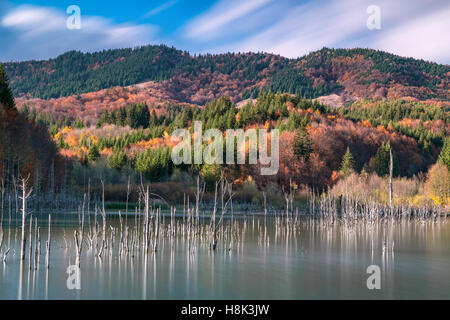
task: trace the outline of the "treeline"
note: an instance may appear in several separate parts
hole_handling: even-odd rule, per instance
[[[260,92],[292,93],[305,98],[313,98],[340,90],[342,87],[337,80],[344,75],[345,68],[359,69],[358,65],[346,65],[346,58],[353,58],[361,56],[372,64],[366,75],[355,72],[359,75],[352,80],[356,83],[365,84],[373,82],[387,85],[392,82],[409,86],[424,87],[436,90],[445,80],[449,71],[449,66],[404,57],[369,49],[323,49],[297,59],[289,59],[274,55],[262,53],[230,53],[214,55],[210,54],[196,56],[177,49],[161,45],[140,47],[133,49],[122,49],[106,50],[94,53],[69,52],[48,61],[11,62],[6,64],[6,70],[11,80],[11,87],[16,96],[29,94],[34,97],[47,99],[73,95],[119,86],[125,86],[151,80],[156,81],[170,80],[171,94],[176,95],[191,85],[194,90],[205,88],[205,81],[230,81],[243,91],[236,93],[244,99],[257,97]],[[185,102],[193,98],[187,89],[179,98]],[[380,78],[370,76],[375,69],[384,75]],[[212,88],[220,84],[212,82],[209,89],[210,94],[216,91]]]
[[[303,58],[297,59],[302,61],[301,68],[304,69],[327,70],[332,68],[333,58],[338,58],[354,57],[358,55],[371,60],[373,64],[370,71],[377,70],[385,74],[388,77],[381,82],[387,84],[392,81],[399,82],[405,85],[414,86],[424,86],[434,90],[437,86],[450,70],[449,66],[426,61],[421,59],[407,58],[396,55],[379,50],[365,49],[361,48],[347,49],[336,49],[324,48],[319,51],[311,53]],[[375,79],[370,81],[377,82]]]
[[[146,46],[133,49],[122,49],[106,50],[94,53],[83,53],[76,51],[71,51],[47,61],[33,61],[6,63],[6,69],[11,79],[11,86],[15,95],[28,94],[45,99],[55,98],[94,91],[116,86],[124,86],[141,82],[145,80],[161,81],[170,77],[184,58],[181,51],[161,45],[162,46]]]
[[[363,100],[349,106],[340,109],[340,114],[345,118],[354,121],[369,121],[373,127],[381,126],[413,138],[418,141],[420,147],[423,152],[427,156],[431,154],[432,145],[438,147],[442,147],[443,141],[447,135],[446,128],[450,122],[450,109],[435,105],[430,105],[420,102],[400,100],[378,101]],[[418,126],[406,125],[401,122],[404,120],[419,120]],[[441,129],[435,133],[433,130],[433,122],[442,121]],[[424,124],[431,123],[428,127]]]
[[[332,182],[333,172],[340,171],[342,166],[351,168],[356,172],[374,172],[381,176],[387,173],[389,162],[389,153],[392,149],[394,160],[394,175],[411,176],[426,170],[428,166],[436,161],[438,153],[430,151],[441,149],[443,132],[429,134],[430,130],[406,125],[405,119],[447,123],[446,111],[436,106],[427,107],[421,103],[411,104],[400,101],[393,101],[394,108],[387,101],[371,106],[367,101],[343,108],[337,111],[319,103],[296,96],[269,92],[260,94],[255,102],[237,108],[228,97],[222,97],[209,103],[203,108],[173,108],[158,116],[144,105],[139,107],[145,120],[138,129],[119,137],[99,138],[94,145],[84,136],[79,144],[89,150],[85,158],[87,165],[93,165],[100,157],[100,151],[108,149],[109,155],[103,158],[107,166],[121,171],[127,168],[140,173],[152,181],[159,181],[169,178],[174,169],[166,147],[158,147],[150,150],[129,152],[134,145],[164,136],[179,128],[192,128],[192,123],[197,120],[202,122],[203,130],[217,128],[221,130],[265,126],[268,130],[275,128],[282,132],[282,143],[286,144],[281,149],[282,164],[276,183],[286,185],[291,177],[298,176],[295,181],[321,189]],[[182,165],[178,169],[200,174],[212,181],[224,170],[236,178],[258,175],[258,167],[245,166],[195,165]],[[140,114],[123,108],[119,110],[104,113],[108,123],[126,126],[138,126],[129,122],[127,114]],[[411,130],[422,130],[423,140],[413,134]],[[256,177],[260,187],[268,183]],[[387,130],[383,131],[376,129],[380,125],[385,125]],[[137,106],[131,106],[130,110],[136,110]],[[370,126],[365,125],[362,120],[369,122]],[[341,163],[344,159],[347,165]],[[403,131],[410,130],[408,134]]]
[[[76,51],[69,52],[47,61],[31,61],[7,63],[6,69],[12,81],[11,86],[15,95],[28,94],[45,99],[55,98],[94,91],[117,86],[125,86],[151,80],[160,81],[168,79],[176,74],[184,74],[195,75],[204,71],[217,72],[230,75],[234,78],[243,77],[250,80],[259,78],[260,72],[269,67],[271,62],[265,54],[238,54],[230,53],[222,55],[206,55],[192,56],[187,52],[161,45],[157,46],[150,45],[131,49],[120,49],[106,50],[94,53],[83,53]]]
[[[126,107],[121,107],[116,111],[107,112],[106,108],[98,120],[96,125],[97,129],[106,123],[115,124],[119,126],[129,126],[132,128],[148,128],[150,124],[150,119],[152,116],[152,121],[156,124],[156,117],[153,110],[153,112],[151,116],[148,106],[145,104],[132,104]]]
[[[27,104],[23,104],[19,109],[19,111],[27,120],[36,124],[42,127],[47,128],[52,135],[56,134],[59,130],[65,127],[71,127],[79,129],[90,126],[89,122],[85,123],[84,121],[79,118],[72,119],[72,117],[66,116],[57,116],[49,112],[44,112],[36,110],[34,107],[30,109]]]

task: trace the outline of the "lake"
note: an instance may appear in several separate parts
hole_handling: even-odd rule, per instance
[[[39,218],[41,248],[37,267],[32,263],[29,269],[28,252],[25,262],[20,263],[20,229],[4,223],[2,257],[6,249],[10,248],[6,263],[0,262],[0,299],[450,299],[450,226],[445,218],[438,222],[418,221],[357,222],[353,224],[336,223],[329,225],[307,218],[299,218],[291,228],[283,228],[283,221],[261,215],[226,217],[218,229],[217,250],[211,250],[211,240],[204,235],[209,227],[209,219],[199,220],[200,236],[187,235],[186,218],[177,216],[172,223],[170,216],[162,216],[156,251],[143,254],[141,245],[131,236],[127,246],[136,248],[119,254],[119,218],[115,215],[108,216],[107,238],[117,241],[105,249],[101,257],[96,256],[94,248],[89,245],[89,236],[86,236],[80,264],[80,290],[68,288],[68,267],[76,263],[74,231],[78,224],[76,216],[52,214],[50,267],[45,266],[45,242],[47,238],[46,216]],[[366,272],[371,264],[380,267],[380,289],[368,290],[367,279],[372,275]],[[133,216],[129,216],[127,223],[131,235],[135,225],[141,226]],[[171,223],[176,226],[174,235],[169,231]],[[88,235],[89,225],[87,221],[84,229]]]

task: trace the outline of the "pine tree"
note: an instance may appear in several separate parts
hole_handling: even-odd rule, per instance
[[[299,159],[303,158],[306,163],[309,160],[310,156],[313,151],[313,144],[307,131],[305,130],[298,130],[294,138],[294,153]]]
[[[112,156],[108,156],[107,160],[107,164],[109,167],[114,169],[121,170],[125,165],[127,161],[127,159],[125,151],[119,151],[116,149],[115,148],[114,153]]]
[[[390,158],[390,153],[391,145],[389,140],[387,143],[383,143],[378,150],[375,159],[375,169],[376,173],[380,176],[385,176],[389,174]],[[394,149],[392,149],[393,157],[393,175],[398,177],[399,173],[398,159]]]
[[[4,106],[7,109],[12,109],[16,106],[15,105],[13,94],[8,84],[8,78],[2,64],[0,62],[0,104]]]
[[[439,161],[446,166],[450,171],[450,137],[448,137],[444,140],[444,144],[443,147],[439,156]]]
[[[100,154],[98,148],[96,144],[92,145],[87,154],[87,159],[89,163],[95,162],[100,156]]]
[[[355,172],[355,166],[354,159],[350,151],[349,147],[347,147],[347,150],[343,157],[341,164],[341,171],[343,172],[344,176],[347,176],[353,172]]]
[[[84,127],[84,125],[83,121],[79,118],[77,118],[74,124],[74,128],[80,129]]]

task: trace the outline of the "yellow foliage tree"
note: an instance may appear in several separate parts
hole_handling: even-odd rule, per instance
[[[436,205],[446,205],[449,203],[450,191],[450,172],[446,166],[438,162],[429,169],[426,185],[426,189],[430,198],[434,201]]]

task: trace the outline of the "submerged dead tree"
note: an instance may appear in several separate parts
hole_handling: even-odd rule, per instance
[[[23,261],[25,258],[26,235],[25,227],[26,227],[27,204],[27,200],[30,196],[32,192],[32,188],[29,190],[27,190],[29,177],[25,178],[27,179],[23,178],[21,180],[22,195],[20,198],[22,201],[22,234],[21,249],[21,253],[20,257]]]
[[[390,148],[390,157],[389,176],[389,194],[390,206],[392,209],[393,205],[393,159],[392,148]]]
[[[48,238],[46,244],[46,264],[47,270],[49,267],[50,254],[51,246],[51,215],[49,215],[48,222]]]
[[[2,178],[0,187],[1,197],[1,218],[0,225],[4,224],[3,223],[4,215],[4,205],[5,187],[5,183],[3,178]]]

